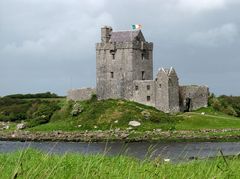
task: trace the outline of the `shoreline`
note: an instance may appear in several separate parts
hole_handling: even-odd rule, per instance
[[[162,142],[213,142],[236,141],[240,141],[240,129],[203,129],[205,130],[187,131],[146,131],[144,132],[132,131],[110,130],[106,131],[93,131],[67,132],[63,131],[43,132],[19,131],[6,132],[0,131],[0,141],[31,141],[40,142],[40,141],[65,142],[115,142],[119,141],[124,142],[157,142],[155,141]]]

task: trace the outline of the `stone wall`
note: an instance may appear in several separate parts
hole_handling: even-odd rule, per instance
[[[129,99],[133,98],[133,80],[142,80],[144,76],[144,80],[153,80],[153,73],[152,54],[153,44],[146,42],[134,42],[118,42],[96,43],[96,78],[97,86],[96,84],[97,91],[97,95],[99,99],[107,99],[111,98],[116,99],[120,98]],[[143,52],[144,54],[144,59],[143,56]]]
[[[168,81],[168,76],[162,69],[158,72],[155,84],[156,90],[156,108],[162,111],[166,112],[170,112],[169,109],[169,90],[168,85],[169,79]]]
[[[181,111],[186,111],[187,109],[187,104],[186,104],[188,99],[190,99],[190,106],[189,111],[196,110],[202,107],[207,107],[208,104],[209,88],[206,86],[188,85],[190,86],[180,86],[179,90],[180,98],[180,105]]]
[[[136,102],[148,105],[156,107],[155,106],[155,98],[156,100],[155,93],[155,81],[153,80],[137,80],[133,82],[134,86],[133,93],[133,98],[132,100]]]
[[[67,100],[82,101],[91,99],[91,98],[93,94],[96,94],[96,89],[94,88],[82,88],[80,89],[72,89],[68,91]]]

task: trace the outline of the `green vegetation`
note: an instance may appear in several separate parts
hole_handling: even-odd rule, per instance
[[[59,110],[61,107],[61,101],[57,100],[38,100],[40,99],[29,100],[17,99],[6,97],[2,98],[0,98],[0,121],[5,121],[5,122],[9,121],[14,122],[26,121],[29,127],[32,127],[41,124],[49,122],[51,118],[55,111]]]
[[[1,128],[1,121],[8,122],[9,128],[4,131],[12,131],[16,129],[16,124],[22,122],[26,124],[25,130],[33,132],[44,131],[42,132],[63,131],[105,131],[114,130],[129,131],[133,130],[137,133],[131,133],[130,135],[131,139],[135,136],[144,135],[144,131],[153,131],[157,129],[162,131],[179,132],[174,134],[172,132],[171,136],[178,138],[180,131],[194,131],[193,134],[188,135],[196,136],[201,134],[194,133],[196,131],[207,129],[217,130],[219,131],[211,131],[205,135],[209,135],[214,136],[215,134],[220,136],[229,135],[233,135],[238,136],[240,133],[236,130],[225,132],[219,130],[221,129],[240,129],[240,118],[235,115],[226,114],[224,105],[229,104],[237,114],[238,97],[224,97],[222,96],[217,98],[212,95],[209,100],[210,107],[206,108],[203,108],[193,112],[183,113],[179,113],[174,115],[166,114],[152,107],[129,101],[123,100],[115,100],[113,99],[98,101],[94,95],[91,100],[79,102],[68,101],[64,98],[38,99],[18,99],[7,97],[0,98],[0,130]],[[138,127],[129,127],[129,121],[137,121],[142,124]],[[220,103],[221,108],[217,109],[214,101],[222,102]],[[157,137],[158,133],[154,136]]]
[[[176,129],[179,130],[189,130],[208,129],[224,129],[231,128],[233,129],[240,128],[240,118],[228,115],[222,112],[219,112],[210,107],[206,108],[202,108],[196,111],[187,113],[180,114],[179,116],[181,116],[185,119],[176,125]]]
[[[192,178],[196,179],[209,178],[239,178],[240,174],[239,166],[240,164],[240,160],[236,157],[226,158],[221,156],[214,159],[199,160],[183,163],[164,163],[159,158],[152,161],[148,160],[141,161],[134,158],[119,156],[110,157],[102,155],[90,155],[70,154],[60,155],[48,154],[33,150],[20,151],[20,152],[0,154],[0,178],[54,178],[58,179],[65,178],[101,178],[105,179],[109,178],[129,178],[133,179],[144,178],[168,178],[179,179]]]
[[[224,113],[228,115],[237,116],[235,117],[240,117],[240,97],[238,96],[228,96],[224,95],[217,97],[213,94],[209,97],[209,106],[212,106],[213,109],[220,112]]]
[[[126,129],[129,127],[128,122],[134,120],[138,121],[143,124],[135,130],[142,131],[151,130],[157,127],[166,130],[174,130],[176,123],[180,120],[182,120],[181,117],[170,115],[157,110],[155,108],[132,102],[124,100],[115,100],[111,99],[109,100],[99,101],[94,98],[92,100],[86,101],[76,103],[71,101],[65,103],[61,110],[55,112],[48,124],[37,126],[31,129],[35,131],[43,131],[60,130],[65,131],[88,130],[106,130],[118,128],[121,129]]]
[[[7,98],[20,99],[29,99],[44,98],[62,98],[62,97],[57,95],[57,94],[49,92],[44,93],[30,94],[16,94],[4,96]]]

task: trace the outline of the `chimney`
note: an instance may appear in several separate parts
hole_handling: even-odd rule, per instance
[[[112,29],[113,28],[109,26],[105,26],[101,28],[101,39],[102,43],[106,43],[109,42],[111,35]]]

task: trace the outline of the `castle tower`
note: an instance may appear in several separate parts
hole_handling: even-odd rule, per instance
[[[101,30],[101,42],[96,44],[96,92],[99,99],[117,98],[132,99],[133,95],[133,80],[153,80],[153,61],[152,57],[153,43],[146,42],[141,30],[127,31],[121,31],[113,32],[111,27],[104,26]]]
[[[157,75],[155,89],[156,87],[156,100],[155,102],[156,108],[165,112],[179,112],[179,86],[178,77],[175,70],[171,67],[170,69],[165,69],[161,68],[158,73]]]

